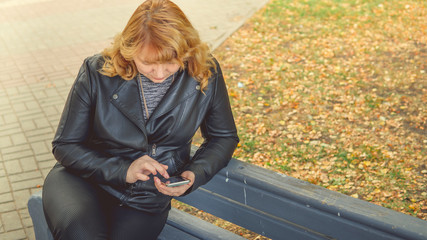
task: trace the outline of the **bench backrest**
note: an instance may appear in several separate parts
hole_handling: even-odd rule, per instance
[[[177,198],[181,201],[226,220],[273,239],[335,239],[427,239],[427,222],[420,219],[357,199],[281,174],[234,159],[232,159],[228,166],[217,174],[209,183],[198,190],[185,197]]]

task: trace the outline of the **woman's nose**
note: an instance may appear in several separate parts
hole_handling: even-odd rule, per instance
[[[160,64],[158,65],[156,65],[153,70],[154,74],[153,75],[157,78],[163,78],[166,74],[166,68]]]

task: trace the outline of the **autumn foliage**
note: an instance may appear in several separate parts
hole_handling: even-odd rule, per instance
[[[427,159],[426,155],[427,135],[427,24],[427,1],[393,0],[388,1],[372,0],[299,0],[273,0],[214,52],[221,63],[227,83],[241,142],[236,150],[235,157],[342,193],[427,220]]]

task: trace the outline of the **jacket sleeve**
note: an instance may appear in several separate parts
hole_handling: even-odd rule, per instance
[[[93,110],[96,106],[94,79],[97,73],[94,66],[97,63],[92,63],[87,59],[81,68],[68,96],[52,145],[53,147],[52,152],[59,163],[75,174],[99,183],[122,186],[126,185],[126,174],[131,162],[116,156],[109,156],[90,147],[89,140],[92,131],[93,119]]]
[[[209,84],[209,87],[213,87],[213,94],[209,109],[200,127],[203,136],[205,140],[204,142],[196,152],[190,164],[186,170],[189,170],[195,173],[196,178],[192,188],[188,191],[194,191],[200,186],[206,184],[214,175],[228,164],[239,141],[235,124],[230,105],[228,93],[220,67],[217,62],[217,68],[216,77],[213,84]]]

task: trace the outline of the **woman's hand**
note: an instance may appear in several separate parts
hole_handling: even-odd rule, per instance
[[[195,180],[195,174],[190,171],[186,171],[181,174],[182,178],[188,179],[191,181],[187,184],[175,187],[167,187],[159,178],[155,177],[154,176],[154,181],[156,188],[157,186],[158,191],[166,195],[173,196],[180,196],[184,194],[193,184]]]
[[[167,172],[168,166],[163,164],[161,164],[152,158],[147,155],[145,155],[141,157],[132,162],[127,172],[126,181],[128,183],[135,183],[137,180],[146,181],[150,179],[148,175],[153,174],[153,175],[157,175],[157,173],[161,174],[161,175],[166,178],[170,178]]]

